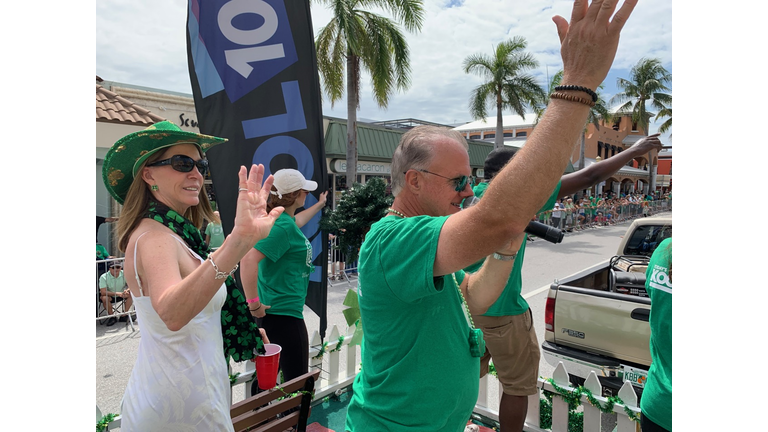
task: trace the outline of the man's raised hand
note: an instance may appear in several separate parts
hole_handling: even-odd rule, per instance
[[[561,54],[563,61],[563,85],[575,85],[584,86],[594,90],[603,82],[612,64],[616,54],[621,30],[631,14],[638,0],[624,0],[620,9],[614,14],[617,5],[620,0],[593,0],[590,5],[589,0],[574,0],[570,24],[560,15],[553,17],[561,43]]]

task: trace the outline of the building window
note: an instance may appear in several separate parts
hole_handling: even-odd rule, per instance
[[[511,132],[506,132],[502,135],[505,137],[511,137],[509,138],[513,137],[513,133]]]
[[[480,139],[480,135],[472,135],[468,138],[471,139]]]
[[[602,150],[604,145],[603,142],[599,141],[598,140],[597,147],[597,156],[602,158]]]
[[[517,132],[516,136],[519,137],[525,137],[527,136],[527,132],[525,131],[520,131],[522,132]]]
[[[609,156],[615,156],[616,154],[617,149],[615,145],[612,145],[611,148],[611,155]]]
[[[618,131],[620,125],[621,119],[620,117],[616,119],[612,127],[613,130]]]
[[[489,133],[491,134],[486,134],[485,133],[484,138],[495,138],[495,133]]]
[[[635,132],[638,130],[637,127],[637,122],[633,122],[632,127],[632,131]]]

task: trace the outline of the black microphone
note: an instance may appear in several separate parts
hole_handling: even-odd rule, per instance
[[[557,228],[535,221],[530,221],[524,231],[530,235],[534,235],[548,241],[556,244],[561,242],[564,237],[564,232]]]

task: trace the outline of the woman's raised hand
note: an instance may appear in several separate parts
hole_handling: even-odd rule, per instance
[[[262,182],[264,171],[263,165],[253,164],[249,173],[245,166],[241,166],[239,173],[239,187],[236,212],[233,231],[245,237],[253,244],[267,237],[275,221],[285,209],[282,207],[276,207],[268,214],[266,210],[266,205],[273,182],[273,175],[268,176],[262,187]]]

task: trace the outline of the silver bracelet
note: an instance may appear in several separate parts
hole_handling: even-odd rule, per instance
[[[233,274],[237,269],[239,265],[237,264],[236,263],[234,267],[229,273],[221,272],[218,267],[215,263],[212,258],[212,254],[211,254],[207,257],[207,261],[210,261],[216,273],[215,278],[215,279],[219,280],[221,279],[225,279]]]
[[[515,253],[512,255],[504,255],[494,252],[492,255],[493,258],[497,260],[504,261],[511,261],[515,260],[517,253]]]

